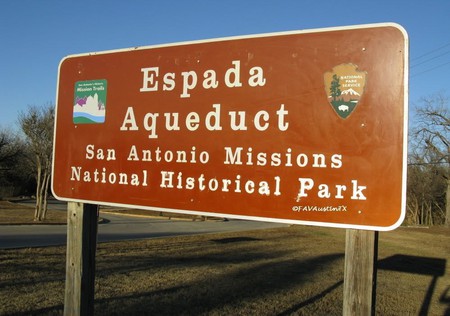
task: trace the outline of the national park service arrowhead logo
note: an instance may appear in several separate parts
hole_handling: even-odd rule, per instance
[[[331,72],[326,72],[324,75],[325,90],[330,104],[338,116],[345,119],[353,113],[359,101],[363,94],[366,81],[366,72],[358,70],[358,66],[353,64],[341,64],[333,68]]]

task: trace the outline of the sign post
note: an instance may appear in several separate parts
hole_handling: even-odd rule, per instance
[[[60,62],[57,93],[52,188],[55,197],[66,201],[121,206],[198,215],[344,228],[355,230],[382,231],[396,229],[405,217],[407,139],[408,39],[405,30],[397,24],[385,23],[335,28],[267,34],[145,47],[68,56]]]
[[[67,247],[65,292],[64,315],[94,315],[94,292],[95,270],[95,258],[97,239],[98,207],[99,206],[73,202],[68,202],[68,208]]]
[[[375,315],[376,283],[377,268],[376,266],[378,250],[378,232],[364,230],[346,229],[346,236],[345,260],[344,273],[343,306],[343,315]]]

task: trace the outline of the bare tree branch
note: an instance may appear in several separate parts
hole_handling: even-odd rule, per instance
[[[37,184],[36,193],[36,199],[35,220],[40,221],[44,220],[47,210],[47,206],[46,202],[48,190],[48,179],[50,176],[52,155],[54,119],[54,108],[51,104],[46,106],[40,107],[33,106],[29,107],[28,112],[23,112],[19,114],[19,123],[32,151],[34,164],[36,168],[36,180]]]
[[[445,184],[440,188],[440,192],[435,192],[432,194],[434,199],[442,199],[445,210],[445,221],[446,225],[450,226],[450,129],[450,121],[449,98],[441,93],[439,93],[427,98],[422,98],[420,106],[416,107],[416,115],[418,119],[418,124],[413,131],[411,145],[410,165],[419,168],[428,168],[427,170],[422,170],[429,173],[432,179],[434,174],[439,176],[443,179]],[[435,179],[422,188],[425,192],[433,185],[437,183]],[[428,207],[435,207],[440,205],[436,200],[427,202]],[[414,184],[417,187],[424,178],[423,173]],[[422,172],[418,168],[417,172]],[[418,192],[413,194],[420,194]]]

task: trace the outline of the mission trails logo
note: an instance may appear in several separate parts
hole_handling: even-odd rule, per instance
[[[96,124],[105,122],[106,112],[107,80],[91,80],[89,81],[82,81],[76,82],[75,86],[73,112],[73,123],[78,124]]]

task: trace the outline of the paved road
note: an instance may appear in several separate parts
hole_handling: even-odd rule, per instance
[[[124,215],[118,215],[101,213],[101,217],[105,219],[105,223],[99,224],[98,239],[99,242],[163,237],[168,236],[200,234],[220,232],[242,231],[287,226],[283,224],[236,220],[222,221],[208,221],[204,222],[198,221],[166,220],[154,218],[133,217]],[[12,248],[35,247],[66,244],[66,225],[11,225],[9,226],[0,226],[0,249]]]

